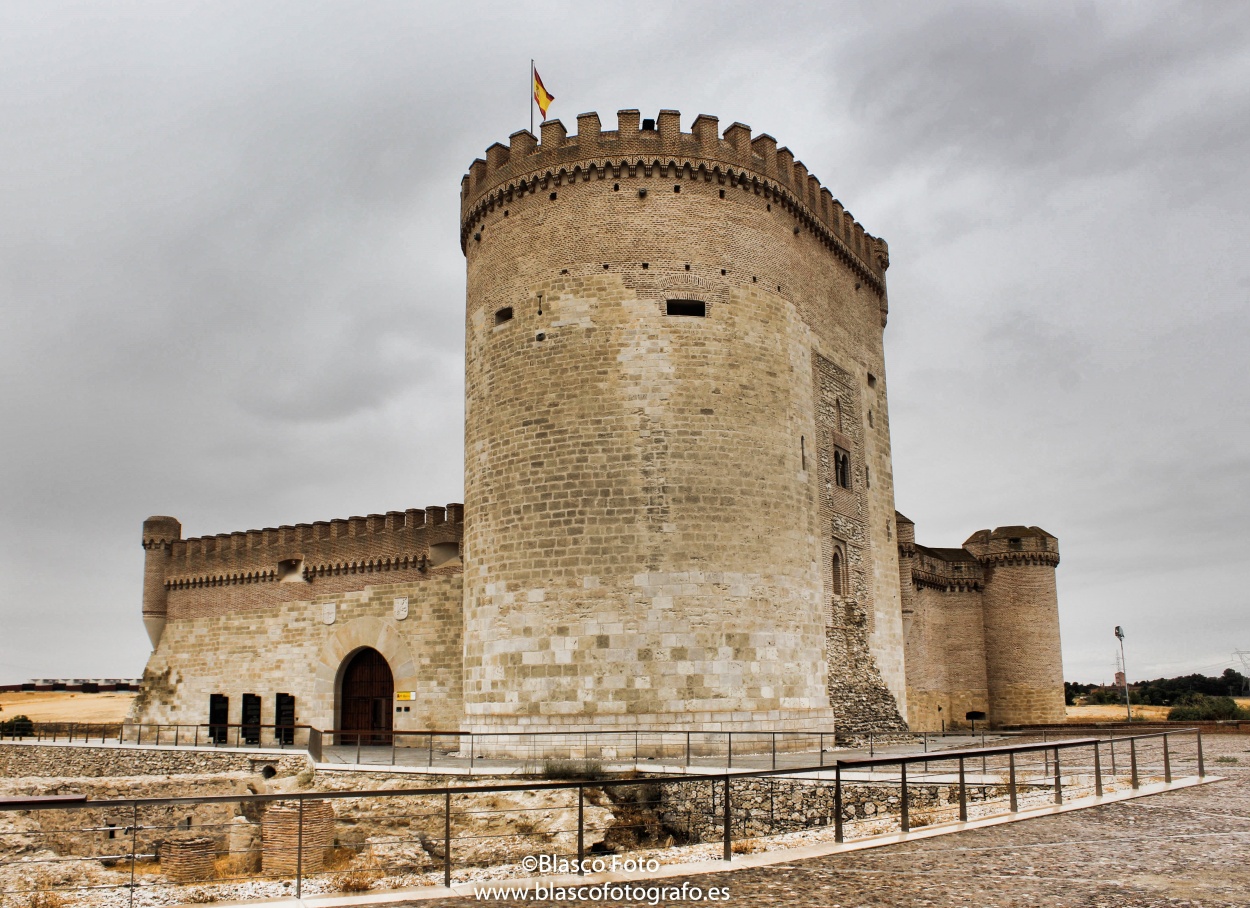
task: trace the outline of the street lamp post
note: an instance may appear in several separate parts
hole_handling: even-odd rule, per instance
[[[1121,650],[1121,667],[1124,678],[1124,694],[1128,721],[1132,721],[1131,705],[1129,691],[1128,682],[1127,667],[1124,652],[1124,641],[1125,635],[1121,626],[1115,626],[1115,635],[1119,641]]]

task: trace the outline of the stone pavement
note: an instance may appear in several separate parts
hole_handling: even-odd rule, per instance
[[[1208,772],[1225,777],[1226,781],[1100,807],[835,856],[658,882],[679,887],[684,880],[701,887],[729,887],[729,905],[841,908],[1036,908],[1246,908],[1250,903],[1250,737],[1207,736]],[[478,900],[458,898],[410,903],[416,908],[461,908]],[[498,908],[562,904],[568,902],[496,899],[486,902]],[[579,903],[641,907],[646,901]],[[660,902],[683,907],[691,902]]]

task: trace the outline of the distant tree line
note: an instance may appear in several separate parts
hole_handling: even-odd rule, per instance
[[[1129,693],[1130,703],[1140,705],[1171,706],[1168,719],[1179,721],[1250,719],[1250,710],[1239,707],[1232,697],[1250,694],[1250,679],[1235,669],[1228,668],[1218,677],[1194,674],[1171,678],[1162,678],[1130,684]],[[1091,685],[1065,681],[1065,703],[1076,706],[1077,702],[1087,705],[1117,705],[1124,703],[1124,690],[1112,685]]]

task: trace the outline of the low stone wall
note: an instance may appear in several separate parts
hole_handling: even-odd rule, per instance
[[[807,828],[834,825],[835,808],[835,783],[831,780],[779,778],[733,779],[731,793],[734,837],[787,833]],[[692,841],[707,841],[720,835],[723,828],[723,787],[718,781],[665,785],[656,805],[663,825]],[[897,815],[902,811],[898,784],[843,781],[843,818],[845,822]],[[926,812],[959,804],[958,784],[908,783],[909,810],[915,826],[927,821]],[[969,804],[1008,797],[1008,788],[1002,785],[968,783],[967,796]],[[1033,788],[1021,785],[1017,788],[1022,793]]]
[[[263,766],[272,766],[279,774],[295,773],[312,766],[307,755],[301,752],[274,754],[174,749],[154,749],[112,746],[65,744],[37,744],[18,742],[0,742],[0,778],[32,777],[84,777],[227,773],[259,771]]]

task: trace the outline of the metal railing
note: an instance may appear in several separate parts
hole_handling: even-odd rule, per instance
[[[604,765],[623,764],[694,768],[779,768],[824,764],[826,756],[842,742],[834,732],[754,732],[633,729],[581,731],[527,731],[475,732],[452,730],[384,731],[362,732],[336,729],[321,731],[322,761],[358,765],[405,765],[429,769],[462,767],[471,774],[519,764],[536,772],[550,761],[594,761]]]
[[[131,723],[32,722],[10,729],[0,736],[0,740],[26,740],[38,743],[129,744],[140,746],[227,747],[242,749],[251,747],[306,750],[311,726],[299,724],[291,725],[220,723],[182,724]]]
[[[133,905],[137,891],[146,889],[145,902],[188,901],[188,886],[214,887],[196,898],[223,900],[451,883],[487,866],[496,880],[544,871],[528,859],[541,854],[573,873],[609,869],[611,861],[731,860],[736,852],[763,850],[799,832],[810,841],[814,828],[837,842],[1049,806],[1205,773],[1201,733],[1181,730],[1146,735],[1021,743],[983,748],[833,759],[828,764],[630,778],[597,778],[423,787],[378,791],[301,791],[255,795],[100,800],[0,799],[0,815],[9,821],[0,832],[0,890],[17,896],[45,890],[120,890]],[[199,864],[184,858],[198,847]]]

